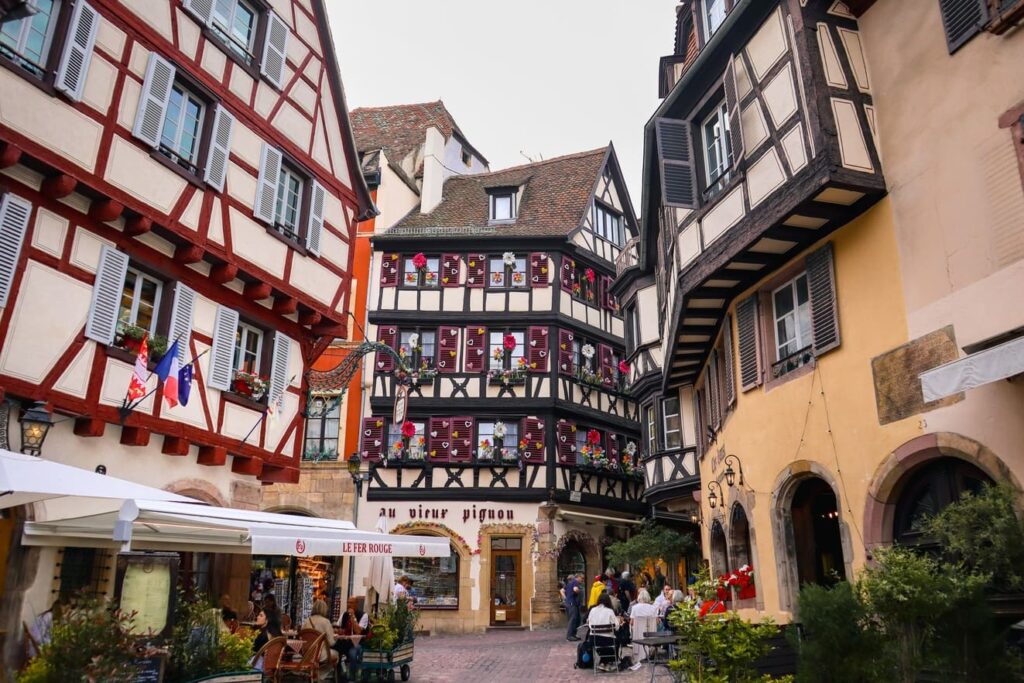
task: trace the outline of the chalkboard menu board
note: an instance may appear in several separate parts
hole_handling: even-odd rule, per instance
[[[133,683],[162,683],[164,675],[165,658],[163,654],[136,660],[140,667],[136,676]]]

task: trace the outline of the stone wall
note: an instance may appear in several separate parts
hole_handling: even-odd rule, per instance
[[[346,463],[339,461],[316,463],[303,463],[298,484],[275,484],[262,487],[259,509],[277,511],[299,512],[326,519],[353,521],[354,485],[348,472]]]

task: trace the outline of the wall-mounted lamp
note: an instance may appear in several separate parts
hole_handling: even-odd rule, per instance
[[[349,457],[347,461],[347,468],[355,486],[357,495],[356,500],[358,500],[361,496],[363,482],[368,482],[371,477],[369,472],[361,473],[361,458],[357,452],[353,452]]]
[[[52,416],[45,402],[37,401],[33,406],[25,411],[21,418],[21,451],[28,455],[39,456],[44,441],[54,423]]]
[[[736,478],[738,473],[738,484],[742,487],[744,483],[742,467],[740,459],[734,455],[728,455],[724,461],[727,466],[724,475],[727,483],[731,488],[736,482]],[[736,470],[734,470],[730,461],[735,461],[736,465]]]
[[[711,509],[715,509],[717,507],[719,495],[724,503],[725,498],[723,489],[717,481],[713,480],[708,483],[708,504]],[[713,487],[717,487],[720,494],[716,495]]]

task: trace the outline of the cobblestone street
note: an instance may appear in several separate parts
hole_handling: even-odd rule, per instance
[[[593,669],[574,670],[576,643],[566,642],[563,631],[545,631],[499,632],[473,635],[424,637],[417,639],[411,679],[415,683],[433,683],[456,682],[462,683],[576,681],[594,680],[595,676]],[[640,670],[601,675],[618,682],[649,680],[649,671],[646,666]]]

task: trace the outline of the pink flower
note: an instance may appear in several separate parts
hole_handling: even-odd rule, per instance
[[[599,444],[600,440],[600,432],[595,429],[590,429],[587,434],[587,443],[594,445]]]
[[[423,253],[417,253],[412,260],[413,265],[418,269],[422,269],[427,265],[427,260]]]
[[[406,438],[410,438],[415,435],[416,428],[414,424],[410,421],[406,421],[402,424],[401,431],[402,436]]]
[[[630,370],[629,364],[624,360],[620,360],[618,364],[618,369],[620,373],[624,374],[628,374]]]
[[[588,267],[585,271],[585,276],[589,283],[593,284],[595,282],[596,276],[595,272],[592,268]]]
[[[506,334],[503,339],[503,346],[506,350],[511,351],[515,349],[516,345],[516,338],[510,334]]]

